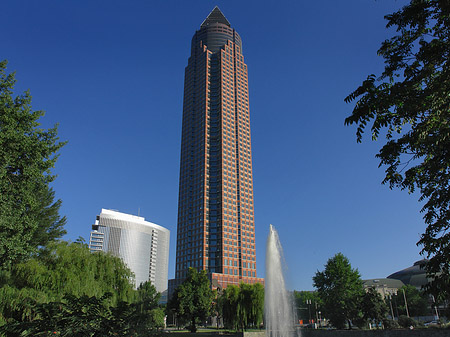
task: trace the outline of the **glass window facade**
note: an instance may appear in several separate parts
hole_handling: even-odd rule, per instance
[[[89,247],[92,252],[100,251],[109,252],[121,258],[135,275],[135,285],[136,287],[143,282],[150,281],[155,287],[157,291],[162,293],[165,298],[167,297],[168,281],[168,265],[170,234],[169,230],[161,226],[147,221],[142,217],[127,214],[103,208],[93,227],[90,237]]]

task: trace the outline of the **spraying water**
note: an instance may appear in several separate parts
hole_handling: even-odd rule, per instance
[[[284,273],[283,267],[284,261],[282,247],[277,232],[271,224],[267,241],[266,248],[266,267],[265,290],[265,315],[266,337],[292,337],[294,329],[293,324],[293,306],[285,286]]]

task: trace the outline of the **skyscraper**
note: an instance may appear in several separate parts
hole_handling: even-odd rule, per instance
[[[157,291],[162,293],[161,302],[167,301],[168,277],[168,262],[170,235],[170,231],[163,227],[147,221],[142,217],[127,214],[112,210],[102,209],[101,213],[97,217],[90,236],[89,248],[92,252],[99,251],[109,252],[116,256],[120,257],[135,275],[135,287],[139,286],[143,282],[150,281],[155,287]]]
[[[247,69],[242,52],[242,40],[219,9],[215,7],[192,37],[191,52],[185,72],[179,195],[176,264],[175,279],[169,282],[169,289],[178,286],[186,276],[189,267],[208,271],[213,287],[223,288],[230,284],[263,282],[256,274],[255,237],[250,128]]]

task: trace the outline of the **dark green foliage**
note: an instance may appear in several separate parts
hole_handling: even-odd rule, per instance
[[[383,183],[413,192],[417,189],[421,194],[419,200],[424,202],[422,210],[427,227],[418,244],[423,247],[422,253],[431,258],[426,269],[434,279],[427,289],[443,298],[448,298],[450,291],[450,195],[450,68],[449,60],[450,42],[450,6],[448,1],[440,0],[412,0],[409,4],[397,12],[386,16],[388,27],[396,27],[397,35],[383,42],[378,52],[385,60],[385,69],[379,78],[372,74],[357,89],[346,98],[346,102],[357,101],[351,116],[346,118],[345,124],[357,124],[357,141],[360,142],[367,125],[371,123],[372,140],[377,139],[381,133],[385,133],[386,141],[377,155],[380,160],[380,166],[386,166],[386,174]]]
[[[322,304],[317,291],[294,291],[294,297],[297,313],[297,318],[306,322],[310,320],[317,320],[317,312],[321,310],[321,306]]]
[[[157,292],[155,287],[150,283],[152,282],[146,281],[148,282],[141,283],[138,288],[137,291],[137,302],[139,302],[143,304],[144,305],[144,309],[148,309],[152,308],[157,307],[161,296],[161,294]]]
[[[175,291],[169,303],[170,309],[176,314],[179,319],[189,322],[189,328],[192,332],[196,332],[198,324],[206,319],[212,311],[213,307],[213,303],[214,293],[211,289],[209,280],[205,270],[198,272],[195,268],[190,268],[186,279]]]
[[[79,297],[71,295],[66,295],[61,302],[54,302],[37,304],[33,309],[33,319],[29,321],[12,321],[8,324],[0,327],[0,332],[8,336],[51,336],[55,335],[67,337],[78,336],[100,337],[115,336],[148,336],[157,332],[164,320],[164,314],[161,308],[151,305],[152,301],[148,301],[154,292],[154,287],[143,301],[131,303],[121,301],[115,306],[110,306],[112,293],[106,293],[100,297],[83,295]]]
[[[413,319],[405,315],[400,315],[398,319],[398,323],[401,327],[406,328],[415,327],[417,324],[417,322]]]
[[[223,316],[224,322],[225,327],[229,329],[238,330],[240,325],[240,314],[239,287],[232,285],[228,285],[226,289],[224,289],[221,295],[220,300],[222,307]]]
[[[121,259],[102,252],[92,254],[86,246],[75,243],[69,243],[63,241],[50,243],[47,247],[41,249],[38,254],[24,262],[11,266],[8,271],[3,272],[2,282],[0,286],[0,321],[9,319],[24,320],[32,320],[32,309],[37,303],[60,302],[67,295],[79,297],[84,295],[100,297],[109,292],[113,295],[108,299],[113,304],[123,301],[131,301],[134,297],[131,271],[127,268]]]
[[[422,316],[426,316],[431,314],[430,309],[428,302],[428,296],[424,292],[420,291],[415,287],[411,285],[406,285],[399,289],[396,295],[394,295],[394,300],[397,304],[399,313],[402,314],[407,315],[405,303],[405,296],[407,301],[409,316],[414,317]],[[404,290],[405,294],[402,294]]]
[[[58,141],[56,126],[47,130],[41,129],[38,120],[45,114],[41,111],[32,111],[30,93],[26,92],[14,98],[13,91],[16,80],[14,73],[6,74],[6,61],[1,61],[0,66],[0,269],[4,268],[29,256],[39,247],[65,234],[63,227],[67,219],[59,217],[60,200],[54,201],[54,193],[49,185],[56,177],[50,173],[58,157],[56,154],[65,143]]]
[[[397,321],[396,321],[392,319],[385,318],[384,320],[383,318],[383,325],[384,329],[388,329],[388,330],[392,329],[396,329],[400,327]]]
[[[377,325],[383,321],[386,317],[388,313],[388,308],[384,300],[380,294],[373,287],[369,287],[362,298],[361,307],[363,314],[363,318],[368,321],[375,323]]]
[[[119,302],[117,306],[110,307],[111,313],[111,317],[104,323],[109,325],[114,337],[116,332],[120,336],[150,336],[158,333],[160,329],[164,327],[164,310],[158,306],[158,302],[160,294],[156,292],[155,287],[148,282],[146,282],[139,287],[135,301],[130,303],[126,302]]]
[[[15,318],[9,320],[8,324],[0,326],[0,332],[8,336],[49,336],[53,335],[62,336],[147,336],[157,333],[164,324],[164,311],[158,307],[158,300],[160,295],[153,286],[146,282],[139,287],[135,294],[135,301],[130,302],[122,301],[114,304],[112,293],[107,292],[100,296],[89,296],[85,295],[77,296],[66,294],[61,301],[55,301],[47,303],[35,303],[30,306],[31,310],[28,319]]]
[[[149,333],[164,327],[164,310],[158,306],[158,304],[161,294],[157,292],[155,287],[149,282],[145,282],[140,285],[137,290],[136,302],[132,304],[133,309],[132,316],[128,319],[131,321],[135,331],[141,334]]]
[[[257,328],[263,322],[264,308],[264,288],[262,284],[258,283],[248,284],[240,283],[240,291],[241,307],[242,323],[241,325],[243,329],[252,327],[253,328]]]
[[[241,283],[239,287],[232,285],[228,285],[227,288],[222,291],[218,298],[218,304],[223,317],[225,327],[234,330],[244,330],[247,328],[258,328],[263,321],[264,309],[264,287],[260,283],[250,284]]]
[[[362,297],[364,293],[362,282],[358,270],[352,268],[348,259],[342,253],[338,253],[333,258],[329,259],[323,272],[317,272],[313,278],[314,285],[317,289],[318,294],[323,304],[323,315],[330,320],[333,326],[339,329],[343,329],[347,322],[350,329],[353,321],[357,321],[361,319],[362,315],[360,310]]]
[[[37,303],[33,309],[33,319],[26,321],[12,321],[5,325],[0,330],[8,336],[49,336],[53,334],[60,336],[110,336],[112,335],[108,325],[103,323],[103,320],[108,320],[110,315],[106,301],[110,297],[109,293],[100,298],[85,296],[77,297],[69,295],[65,296],[63,302]],[[99,330],[106,328],[104,331]]]

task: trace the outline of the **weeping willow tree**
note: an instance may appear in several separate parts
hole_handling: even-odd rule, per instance
[[[221,310],[226,328],[237,330],[243,330],[250,327],[257,327],[263,322],[264,304],[264,287],[258,283],[252,285],[241,283],[239,287],[230,284],[223,292],[219,301],[217,302],[222,306]]]
[[[239,321],[241,306],[240,308],[239,291],[239,287],[233,285],[229,285],[226,289],[224,289],[222,294],[220,303],[222,304],[223,308],[222,307],[223,316],[225,327],[231,329],[238,330],[239,326]]]
[[[264,311],[264,287],[261,283],[256,283],[252,285],[245,285],[245,302],[247,322],[247,327],[259,327],[263,321]],[[241,284],[241,289],[243,289],[242,286]]]
[[[21,263],[15,265],[3,272],[0,278],[0,322],[10,319],[21,320],[33,320],[33,308],[36,304],[63,301],[64,296],[71,295],[77,297],[83,296],[100,297],[107,293],[113,294],[109,299],[110,304],[114,305],[121,301],[131,301],[135,295],[133,284],[133,275],[120,258],[100,252],[92,254],[86,246],[78,243],[71,243],[60,241],[51,243],[46,247],[42,249],[33,257]]]

